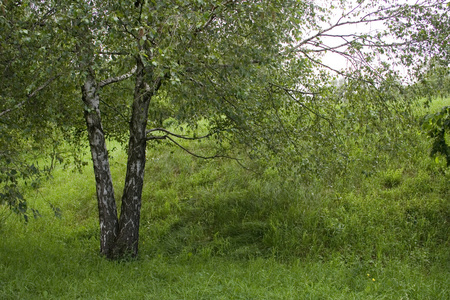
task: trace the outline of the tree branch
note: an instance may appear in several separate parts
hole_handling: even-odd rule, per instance
[[[172,136],[183,139],[188,140],[197,140],[206,138],[211,136],[215,134],[217,132],[210,133],[204,136],[196,137],[188,137],[176,134],[169,131],[163,128],[155,128],[146,131],[146,134],[148,134],[152,132],[163,132],[167,134],[168,135],[162,136],[149,136],[148,139],[158,139],[161,137],[168,137],[169,135]]]
[[[372,84],[371,82],[362,78],[349,75],[349,74],[338,70],[327,65],[319,61],[314,59],[306,53],[304,52],[301,53],[311,61],[316,64],[330,70],[335,73],[340,75],[346,78],[349,78]],[[355,62],[357,60],[353,59],[351,61]]]
[[[326,121],[332,126],[334,125],[330,119],[315,111],[305,104],[292,95],[290,91],[286,90],[285,91],[285,92],[288,96],[302,107],[318,117]]]
[[[205,156],[199,155],[194,153],[182,146],[170,137],[168,136],[165,137],[170,140],[173,143],[186,152],[191,155],[198,158],[205,159],[206,159],[225,158],[235,160],[239,165],[245,169],[248,169],[239,161],[242,160],[237,158],[224,155],[218,154],[211,156]]]
[[[376,11],[368,13],[362,17],[358,20],[352,21],[342,21],[346,18],[355,12],[362,4],[359,4],[349,12],[341,16],[337,21],[337,22],[324,29],[320,30],[315,34],[299,42],[299,44],[294,47],[289,51],[293,52],[298,51],[302,46],[311,42],[312,40],[317,39],[323,36],[329,36],[330,34],[324,35],[328,32],[336,28],[347,25],[352,25],[364,23],[365,24],[376,22],[384,21],[389,19],[395,16],[397,14],[385,16],[379,16],[383,11],[387,12],[395,6],[392,6],[388,8],[382,8]],[[370,19],[368,18],[374,15],[379,15]],[[359,37],[356,33],[353,37]]]
[[[214,12],[218,7],[219,6],[213,6],[211,10],[210,9],[210,14],[211,14],[207,22],[202,26],[196,29],[195,32],[200,32],[207,28],[212,22],[215,18],[216,16]]]
[[[206,138],[216,133],[211,133],[204,136],[198,137],[188,137],[176,134],[169,131],[163,128],[155,128],[146,131],[146,134],[159,131],[167,133],[166,135],[158,136],[151,135],[146,138],[148,140],[162,140],[167,139],[186,152],[195,157],[203,159],[207,159],[224,158],[235,160],[239,165],[245,169],[248,169],[239,161],[242,160],[237,158],[224,155],[218,154],[211,156],[204,156],[194,153],[183,146],[174,140],[171,136],[187,140],[197,140]]]
[[[100,51],[98,52],[97,53],[97,54],[104,55],[130,55],[130,53],[126,52],[117,52],[111,51],[113,52],[105,51]]]
[[[314,92],[300,91],[302,90],[288,88],[274,83],[273,82],[269,82],[269,86],[270,85],[285,91],[287,92],[291,92],[304,95],[310,95],[312,96],[321,94],[318,92]]]
[[[129,78],[136,72],[137,68],[137,66],[134,66],[130,72],[117,77],[109,78],[100,82],[99,83],[99,87],[101,88],[107,85],[121,81],[125,80]]]

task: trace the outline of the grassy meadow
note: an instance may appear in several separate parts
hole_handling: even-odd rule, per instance
[[[99,256],[98,224],[94,179],[91,163],[84,167],[82,174],[72,165],[57,165],[50,179],[42,183],[39,189],[27,191],[28,207],[36,209],[36,216],[26,224],[6,207],[0,207],[0,299],[450,299],[450,172],[443,159],[429,157],[430,142],[417,124],[411,124],[411,130],[397,141],[409,140],[395,152],[376,153],[372,145],[354,146],[352,158],[346,169],[322,171],[334,175],[313,177],[306,182],[292,175],[286,178],[270,167],[260,172],[246,170],[233,161],[225,159],[207,160],[198,159],[168,144],[149,145],[142,209],[139,258],[131,261],[111,262]],[[111,164],[117,198],[120,199],[126,167],[126,152],[117,144],[111,143]],[[450,99],[441,99],[433,102],[432,110],[450,104]],[[190,149],[197,150],[202,145],[193,143]]]

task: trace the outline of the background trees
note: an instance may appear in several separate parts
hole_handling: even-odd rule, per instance
[[[437,45],[446,38],[446,18],[435,18],[437,13],[447,17],[446,1],[427,1],[413,6],[370,2],[350,3],[339,1],[336,5],[342,13],[337,19],[327,5],[298,1],[174,1],[45,1],[9,1],[2,5],[2,30],[6,35],[2,42],[2,68],[3,72],[1,113],[2,154],[5,159],[1,170],[5,191],[2,199],[24,212],[24,202],[16,191],[18,173],[26,177],[38,172],[25,162],[20,172],[10,164],[30,161],[16,149],[26,149],[34,143],[54,143],[57,150],[60,137],[77,142],[86,126],[95,173],[101,234],[101,252],[109,258],[118,258],[137,253],[142,188],[146,161],[145,150],[148,141],[168,141],[178,145],[180,139],[215,138],[217,147],[210,153],[195,154],[206,157],[252,157],[307,178],[317,169],[332,163],[346,164],[345,142],[336,130],[337,125],[353,132],[356,127],[365,134],[376,132],[368,130],[367,124],[398,123],[409,118],[408,102],[398,76],[386,62],[378,63],[376,58],[396,58],[413,65],[411,53],[419,52],[422,57],[436,53]],[[105,141],[109,137],[128,142],[128,159],[125,186],[118,215]],[[346,25],[386,22],[391,25],[386,32],[337,34]],[[353,67],[348,70],[338,70],[322,62],[321,57],[325,52],[334,52],[348,59]],[[170,116],[185,127],[189,132],[174,132],[161,121]],[[338,74],[347,78],[345,86],[337,87],[329,83]],[[195,130],[200,121],[204,126],[202,134]],[[162,116],[157,120],[149,120],[149,111],[151,116]],[[400,41],[387,39],[394,33]],[[338,44],[331,44],[330,39],[339,40]],[[428,33],[433,39],[425,39]]]

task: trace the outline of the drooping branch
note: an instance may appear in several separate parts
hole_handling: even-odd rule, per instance
[[[326,65],[319,61],[314,59],[310,56],[304,51],[302,51],[302,54],[312,62],[323,67],[328,69],[338,74],[344,76],[348,76],[343,72],[338,70],[327,65]]]
[[[167,136],[165,137],[177,146],[189,154],[195,157],[203,159],[208,159],[223,158],[230,159],[236,161],[239,165],[245,169],[247,169],[240,161],[241,159],[225,155],[219,154],[218,154],[211,156],[204,156],[194,153],[181,145],[169,136]]]
[[[110,109],[116,112],[119,117],[126,123],[128,123],[129,122],[128,117],[123,114],[120,110],[113,106],[108,103],[100,98],[100,103],[104,104],[106,106]]]
[[[354,76],[350,74],[340,71],[325,64],[320,61],[315,59],[310,56],[305,52],[302,52],[302,54],[306,57],[312,62],[324,68],[328,69],[337,74],[347,78],[356,80],[370,84],[374,83],[370,81],[363,78]]]
[[[274,102],[273,99],[272,95],[270,97],[272,107],[274,110],[275,117],[277,118],[278,122],[280,125],[284,134],[290,143],[296,148],[297,148],[297,144],[293,141],[292,136],[292,131],[290,135],[290,133],[287,129],[282,119],[279,114],[279,111]],[[269,91],[270,94],[273,94],[270,91]]]
[[[147,137],[148,140],[155,139],[160,139],[165,137],[172,136],[183,139],[188,140],[197,140],[207,138],[215,134],[217,132],[213,132],[208,134],[204,136],[196,137],[189,137],[173,133],[163,128],[155,128],[146,131],[146,135],[150,134],[152,132],[163,132],[167,134],[164,136],[155,136],[151,135]]]
[[[334,122],[331,119],[316,111],[298,99],[291,93],[296,92],[291,90],[282,88],[282,89],[286,94],[287,95],[299,105],[317,117],[324,120],[326,122],[327,122],[331,129],[334,133],[335,136],[342,145],[344,143],[343,142],[339,133],[335,126]],[[342,157],[348,158],[348,156],[342,153],[338,152]]]
[[[317,112],[302,102],[293,95],[292,96],[292,92],[288,90],[284,90],[286,94],[287,95],[293,100],[308,111],[320,118],[326,121],[332,126],[334,126],[333,125],[332,121],[328,118]]]
[[[235,160],[239,165],[245,169],[248,169],[239,161],[242,159],[221,154],[217,154],[210,156],[205,156],[197,154],[189,150],[174,140],[171,136],[187,140],[198,140],[202,139],[207,138],[215,134],[217,132],[213,132],[203,136],[197,137],[188,137],[173,133],[163,128],[155,128],[146,131],[147,136],[146,140],[162,140],[166,139],[170,141],[183,150],[189,154],[195,157],[203,159],[208,159],[223,158]],[[163,132],[167,134],[159,136],[151,135],[147,135],[153,132]]]
[[[297,89],[289,88],[285,87],[275,83],[271,82],[270,81],[269,85],[275,87],[284,91],[292,92],[298,94],[314,96],[314,95],[318,95],[320,94],[319,92],[305,91]]]
[[[381,22],[400,16],[402,6],[394,4],[388,7],[381,7],[374,11],[369,12],[359,18],[355,19],[358,14],[358,11],[363,12],[362,4],[358,4],[356,7],[345,13],[336,21],[325,28],[319,30],[314,34],[300,41],[286,52],[295,53],[321,53],[332,52],[342,56],[351,61],[356,62],[354,55],[347,54],[343,48],[347,47],[357,51],[362,62],[366,61],[362,56],[361,49],[366,47],[371,48],[392,48],[402,46],[407,46],[412,43],[408,41],[402,41],[388,42],[380,40],[380,35],[372,36],[365,34],[352,33],[348,34],[335,34],[331,32],[335,29],[353,25],[374,23]],[[328,45],[321,40],[321,38],[338,38],[342,41],[337,45]],[[328,66],[321,65],[341,75],[340,73]],[[312,61],[317,62],[306,55]]]

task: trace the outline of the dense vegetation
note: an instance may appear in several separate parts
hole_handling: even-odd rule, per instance
[[[345,138],[350,145],[348,165],[330,164],[314,171],[316,175],[307,180],[302,175],[285,177],[272,168],[246,170],[234,161],[226,159],[204,160],[193,157],[177,148],[162,143],[148,149],[148,159],[156,163],[148,165],[143,200],[140,247],[142,253],[135,262],[107,262],[97,255],[99,234],[92,166],[85,166],[80,172],[73,164],[57,165],[51,178],[37,190],[30,188],[26,194],[30,206],[39,213],[25,225],[21,217],[1,208],[0,293],[2,299],[58,298],[119,299],[126,297],[156,299],[245,299],[249,298],[268,299],[380,299],[445,299],[449,298],[450,234],[449,172],[443,156],[429,157],[431,142],[420,125],[426,112],[434,112],[449,104],[449,98],[433,100],[430,110],[416,107],[415,120],[401,136],[393,138],[394,147],[379,146],[377,140]],[[112,141],[111,163],[113,179],[120,180],[125,169],[126,156],[120,145]],[[212,146],[210,142],[190,144],[194,151],[200,152]]]
[[[72,298],[164,298],[367,299],[374,298],[449,299],[449,255],[450,75],[450,17],[448,0],[423,0],[414,4],[388,1],[327,1],[153,0],[149,1],[107,0],[0,1],[0,237],[0,295],[1,299]],[[331,53],[346,61],[345,69],[326,59]]]
[[[408,128],[410,105],[419,94],[404,87],[405,80],[397,72],[399,65],[407,68],[407,82],[417,82],[426,70],[447,69],[449,59],[449,2],[445,0],[424,0],[417,4],[395,3],[386,0],[357,2],[341,0],[332,5],[318,1],[242,1],[226,0],[192,1],[181,0],[161,1],[58,0],[44,1],[25,0],[0,2],[0,70],[4,80],[0,81],[0,202],[26,217],[40,213],[29,209],[21,189],[21,180],[36,186],[42,171],[50,174],[56,162],[65,160],[60,151],[66,141],[73,160],[82,165],[79,148],[88,141],[95,175],[100,233],[100,253],[112,260],[138,255],[139,236],[147,145],[159,142],[173,143],[183,149],[180,140],[214,139],[216,146],[198,157],[249,157],[263,164],[257,167],[285,171],[307,182],[323,174],[331,179],[347,169],[352,145],[341,136],[352,135],[351,143],[367,143],[366,138],[379,146],[366,159],[373,162],[380,147],[394,150],[396,137]],[[112,178],[106,142],[108,138],[127,145],[127,166],[121,199],[117,198]],[[449,153],[444,137],[448,127],[439,125],[447,118],[445,112],[430,119],[437,153]],[[39,169],[26,154],[40,148],[50,153],[53,162],[45,170]],[[323,56],[332,52],[346,60],[348,68],[343,69],[324,62]],[[373,32],[362,32],[355,28],[357,24],[381,27]],[[345,83],[341,89],[331,83],[341,75]],[[185,127],[170,128],[169,118]]]

